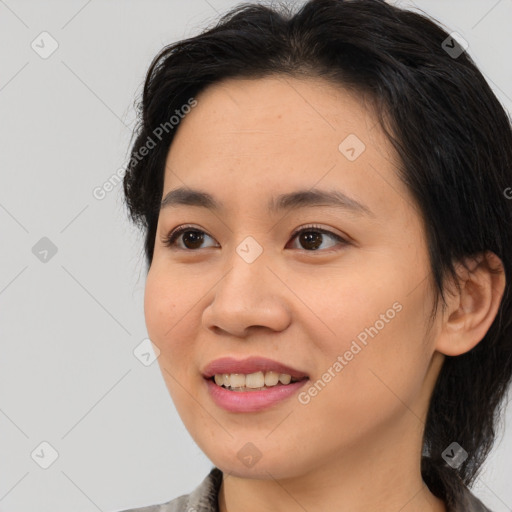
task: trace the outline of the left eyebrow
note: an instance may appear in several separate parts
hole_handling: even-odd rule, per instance
[[[315,189],[300,190],[293,192],[279,195],[270,199],[267,205],[267,209],[270,214],[276,214],[282,211],[296,210],[301,208],[326,206],[333,207],[361,215],[375,217],[375,214],[371,211],[369,207],[338,190],[324,190],[313,188]],[[175,207],[180,205],[201,207],[216,211],[224,210],[225,206],[210,194],[200,190],[193,189],[186,187],[179,187],[168,192],[163,199],[160,205],[160,210],[171,207]]]

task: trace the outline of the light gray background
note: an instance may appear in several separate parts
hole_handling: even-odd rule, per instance
[[[142,238],[127,220],[119,185],[101,201],[91,193],[126,163],[134,114],[133,101],[139,95],[149,61],[164,45],[199,32],[237,2],[225,0],[156,1],[132,0],[116,1],[96,0],[48,1],[0,0],[0,174],[0,230],[1,234],[0,297],[1,348],[0,369],[0,510],[11,512],[112,511],[162,502],[191,491],[206,475],[212,465],[189,436],[171,402],[156,363],[145,367],[132,351],[147,337],[143,313],[144,267]],[[469,51],[506,108],[512,110],[512,33],[512,0],[403,1],[399,5],[422,8],[469,41]],[[512,511],[512,411],[508,408],[507,424],[474,491],[495,512]],[[43,30],[49,32],[60,46],[50,57],[43,59],[30,46]],[[43,263],[31,250],[42,237],[50,238],[58,252]],[[40,442],[51,443],[59,457],[47,470],[38,466],[52,455]]]

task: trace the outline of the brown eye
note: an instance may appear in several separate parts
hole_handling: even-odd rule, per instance
[[[343,245],[347,245],[348,243],[345,239],[338,235],[317,226],[308,226],[310,227],[303,228],[295,232],[292,239],[297,238],[302,247],[304,247],[308,252],[317,251],[324,241],[324,237],[327,236]],[[328,248],[324,251],[319,252],[330,252]]]
[[[162,240],[163,244],[167,247],[188,251],[197,251],[205,241],[205,237],[211,238],[208,234],[201,230],[190,226],[182,226],[172,231],[169,235]],[[342,245],[347,245],[348,243],[345,239],[336,234],[317,226],[309,226],[296,231],[292,236],[292,240],[297,238],[302,248],[308,252],[329,252],[333,251],[329,247],[319,251],[319,249],[324,242],[325,237],[328,237]],[[181,236],[182,242],[182,246],[177,245],[177,241]],[[336,246],[334,243],[331,247]]]
[[[196,228],[191,228],[187,226],[183,226],[174,230],[162,241],[166,247],[175,247],[177,239],[181,236],[184,247],[178,247],[179,249],[188,250],[198,250],[206,237],[210,237],[205,232]]]

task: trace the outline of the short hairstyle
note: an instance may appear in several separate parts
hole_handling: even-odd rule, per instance
[[[153,60],[147,73],[141,101],[137,106],[139,119],[124,180],[124,192],[131,219],[145,231],[145,251],[147,266],[151,265],[163,186],[166,157],[178,125],[169,128],[169,119],[208,85],[230,78],[260,78],[277,75],[301,78],[322,78],[371,101],[383,130],[399,156],[398,175],[413,196],[425,226],[437,308],[439,296],[445,305],[444,285],[447,277],[456,277],[455,264],[485,251],[493,251],[503,262],[507,283],[497,316],[482,341],[470,351],[456,357],[446,357],[432,395],[425,426],[421,469],[424,480],[434,494],[452,504],[464,485],[471,485],[495,441],[497,421],[512,374],[511,276],[512,266],[512,193],[512,152],[511,120],[471,58],[435,19],[388,4],[383,0],[309,0],[295,14],[285,6],[275,7],[246,3],[238,5],[201,34],[164,47]],[[468,458],[457,468],[449,467],[441,455],[454,440],[468,452]],[[158,132],[158,144],[142,159],[139,151],[153,139]],[[461,51],[449,53],[449,47]]]

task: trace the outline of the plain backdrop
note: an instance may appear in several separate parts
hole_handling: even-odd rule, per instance
[[[120,184],[99,199],[93,194],[126,164],[134,113],[133,104],[140,94],[144,76],[151,59],[164,45],[198,33],[238,2],[225,0],[80,0],[56,1],[0,0],[0,230],[1,234],[0,297],[0,510],[11,512],[108,512],[163,502],[193,490],[213,466],[187,433],[170,399],[157,363],[148,364],[143,341],[147,338],[143,310],[145,269],[141,234],[128,222]],[[468,40],[468,51],[509,113],[512,107],[512,32],[512,1],[466,0],[406,0],[395,3],[413,10],[422,9]],[[496,512],[512,511],[512,413],[509,406],[498,441],[473,492]]]

